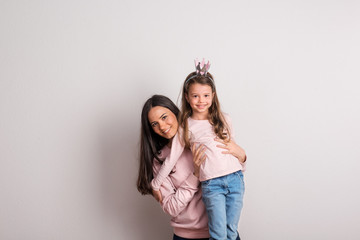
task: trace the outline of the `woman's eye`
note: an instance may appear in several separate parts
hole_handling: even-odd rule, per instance
[[[163,115],[162,120],[164,120],[168,117],[166,116],[164,116]]]
[[[150,125],[154,128],[157,124],[158,123],[153,123]]]

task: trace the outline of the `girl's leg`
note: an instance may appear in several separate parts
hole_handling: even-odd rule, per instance
[[[226,199],[225,195],[227,190],[225,186],[223,177],[219,177],[202,182],[202,198],[205,205],[209,220],[209,227],[210,239],[223,240],[227,240],[226,213]]]
[[[237,230],[240,217],[241,210],[243,206],[243,202],[244,190],[245,190],[244,185],[243,175],[241,171],[239,171],[232,174],[228,175],[228,188],[229,192],[226,197],[226,206],[227,228],[227,239],[236,240],[238,236]]]

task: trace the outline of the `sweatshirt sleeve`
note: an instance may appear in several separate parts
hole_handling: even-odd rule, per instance
[[[161,192],[163,196],[162,209],[167,213],[173,217],[177,216],[188,206],[189,202],[193,199],[194,195],[199,189],[199,182],[198,178],[191,173],[181,185],[176,190],[172,183],[170,177],[166,178],[161,187]]]
[[[179,130],[178,132],[174,137],[171,146],[171,150],[170,154],[165,160],[163,163],[159,172],[157,175],[151,182],[152,189],[157,190],[159,190],[161,185],[162,185],[166,178],[174,167],[177,161],[181,155],[184,149],[183,143],[182,145],[181,143]]]

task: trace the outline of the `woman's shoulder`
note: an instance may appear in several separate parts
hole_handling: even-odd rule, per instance
[[[182,165],[186,162],[188,161],[192,162],[192,158],[193,158],[191,150],[187,148],[184,148],[182,153],[176,163],[175,166],[179,163]],[[171,150],[169,147],[166,146],[160,151],[159,158],[165,160],[170,154]],[[153,163],[153,170],[155,175],[158,174],[159,171],[162,165],[156,158],[154,158]]]
[[[159,152],[157,156],[160,159],[165,160],[165,159],[170,153],[170,148],[168,146],[164,146]],[[153,162],[153,170],[156,175],[161,167],[161,164],[158,159],[154,157]]]

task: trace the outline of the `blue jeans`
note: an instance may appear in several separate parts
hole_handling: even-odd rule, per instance
[[[209,220],[209,227],[210,239],[223,240],[234,240],[239,239],[237,229],[241,211],[243,204],[243,198],[245,189],[243,175],[242,171],[238,171],[224,176],[204,181],[201,183],[202,187],[202,198],[205,205]]]

